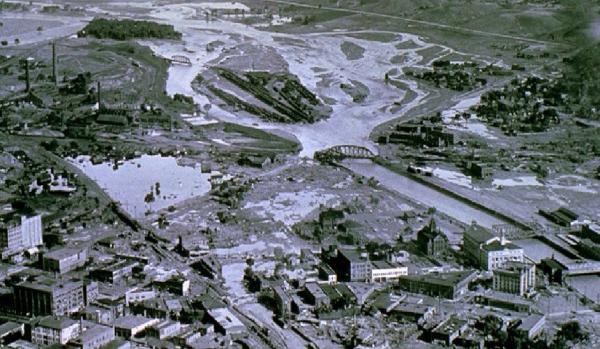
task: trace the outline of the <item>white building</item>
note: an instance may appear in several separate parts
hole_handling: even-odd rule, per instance
[[[3,258],[7,256],[21,252],[27,249],[39,246],[43,244],[42,237],[42,219],[41,215],[37,215],[29,217],[24,215],[19,218],[15,217],[8,222],[4,222],[0,228],[0,247],[3,248]]]
[[[50,316],[42,319],[35,325],[32,328],[32,342],[41,346],[46,346],[54,344],[65,344],[71,340],[79,336],[81,331],[80,324],[79,322],[68,318],[59,318]]]
[[[69,348],[80,349],[98,349],[106,345],[116,338],[113,327],[93,323],[91,322],[83,321],[83,327],[81,335],[74,339],[69,344]]]
[[[507,262],[504,266],[498,269],[494,270],[493,279],[493,289],[497,291],[515,294],[522,296],[531,292],[535,287],[535,264],[527,262]]]
[[[400,276],[408,275],[408,267],[404,266],[400,264],[393,264],[389,262],[385,261],[373,261],[371,269],[370,282],[385,282],[389,281],[398,280]]]
[[[482,269],[490,271],[503,267],[508,262],[524,262],[524,250],[503,237],[496,236],[484,228],[476,224],[472,224],[465,231],[463,239],[463,250],[466,256],[470,259]]]
[[[153,299],[157,297],[157,293],[155,290],[139,289],[135,289],[129,291],[125,293],[125,301],[126,305],[130,305],[132,303],[142,302],[149,299]]]

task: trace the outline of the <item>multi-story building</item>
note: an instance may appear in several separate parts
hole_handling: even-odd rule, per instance
[[[43,245],[42,230],[42,215],[35,215],[29,217],[21,216],[21,224],[22,242],[25,249],[38,246]]]
[[[181,275],[175,275],[168,279],[163,281],[157,280],[153,282],[153,285],[160,290],[162,290],[174,294],[181,296],[185,296],[189,295],[190,289],[190,280],[186,278]]]
[[[138,289],[136,288],[125,293],[125,304],[128,306],[133,303],[143,302],[143,301],[156,298],[158,294],[155,290],[151,289]]]
[[[496,236],[484,228],[474,223],[465,230],[463,241],[463,249],[466,256],[481,269],[487,270],[491,271],[502,267],[508,262],[524,262],[524,250],[503,237]]]
[[[42,258],[42,268],[47,271],[56,272],[62,274],[66,273],[84,265],[87,260],[87,248],[75,248],[65,247],[45,253]]]
[[[84,328],[82,328],[82,333],[76,338],[70,341],[69,347],[77,349],[99,349],[115,339],[115,330],[111,327],[88,322],[84,322]]]
[[[413,275],[401,276],[398,284],[399,288],[408,292],[428,295],[434,297],[439,297],[449,299],[457,299],[468,291],[468,283],[476,277],[475,271],[469,270],[439,274]]]
[[[116,283],[122,279],[132,275],[133,271],[133,268],[139,264],[138,262],[127,260],[120,260],[116,262],[107,266],[98,268],[93,270],[89,273],[89,276],[94,279],[105,282]]]
[[[0,247],[2,250],[2,258],[7,258],[18,253],[30,248],[42,245],[42,222],[41,215],[29,216],[19,216],[11,215],[1,222],[0,223]]]
[[[535,286],[535,265],[527,262],[507,262],[503,267],[493,271],[493,290],[515,294],[522,296],[528,294]]]
[[[371,282],[380,282],[397,280],[404,275],[408,275],[408,267],[395,263],[395,264],[385,261],[373,261],[371,268],[371,274],[369,280]]]
[[[442,255],[447,252],[448,248],[448,239],[444,233],[438,228],[434,220],[432,219],[429,224],[422,229],[417,233],[417,245],[420,251],[427,255],[436,257]]]
[[[39,316],[51,315],[60,316],[75,312],[83,308],[85,304],[85,288],[82,281],[75,281],[61,280],[45,277],[39,277],[34,280],[22,282],[13,286],[15,311],[18,315]]]
[[[272,287],[275,310],[275,314],[281,318],[285,318],[291,311],[291,298],[280,285],[276,285]]]
[[[16,221],[13,220],[5,223],[0,229],[0,247],[6,250],[11,252],[20,250],[22,246],[22,233],[20,224]]]
[[[43,318],[36,324],[32,326],[32,342],[41,346],[46,346],[54,344],[65,344],[79,335],[81,330],[79,322],[68,318],[47,316]]]
[[[361,253],[356,250],[345,249],[347,250],[339,249],[336,257],[332,264],[337,274],[339,281],[362,282],[368,281],[371,276],[371,264],[366,253]]]

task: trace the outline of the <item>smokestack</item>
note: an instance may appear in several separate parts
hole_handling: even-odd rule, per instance
[[[57,69],[57,65],[56,48],[56,44],[54,41],[52,44],[52,75],[55,86],[58,84]]]
[[[26,83],[26,92],[30,92],[30,79],[29,64],[30,58],[27,58],[25,61],[26,67],[25,65]]]

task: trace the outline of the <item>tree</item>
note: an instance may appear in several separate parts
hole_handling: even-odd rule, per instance
[[[480,329],[485,335],[490,335],[494,336],[498,332],[501,330],[503,322],[500,318],[494,315],[487,315],[479,320],[476,327]]]
[[[561,326],[556,336],[559,338],[563,338],[567,341],[581,341],[586,340],[590,336],[584,331],[583,331],[578,321],[570,321],[561,325]]]

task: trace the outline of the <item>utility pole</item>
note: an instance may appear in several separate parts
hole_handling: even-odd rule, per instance
[[[97,81],[97,98],[98,108],[100,111],[101,105],[101,85],[100,81]]]
[[[52,42],[52,73],[53,81],[56,87],[58,85],[57,66],[56,46],[56,42]]]

